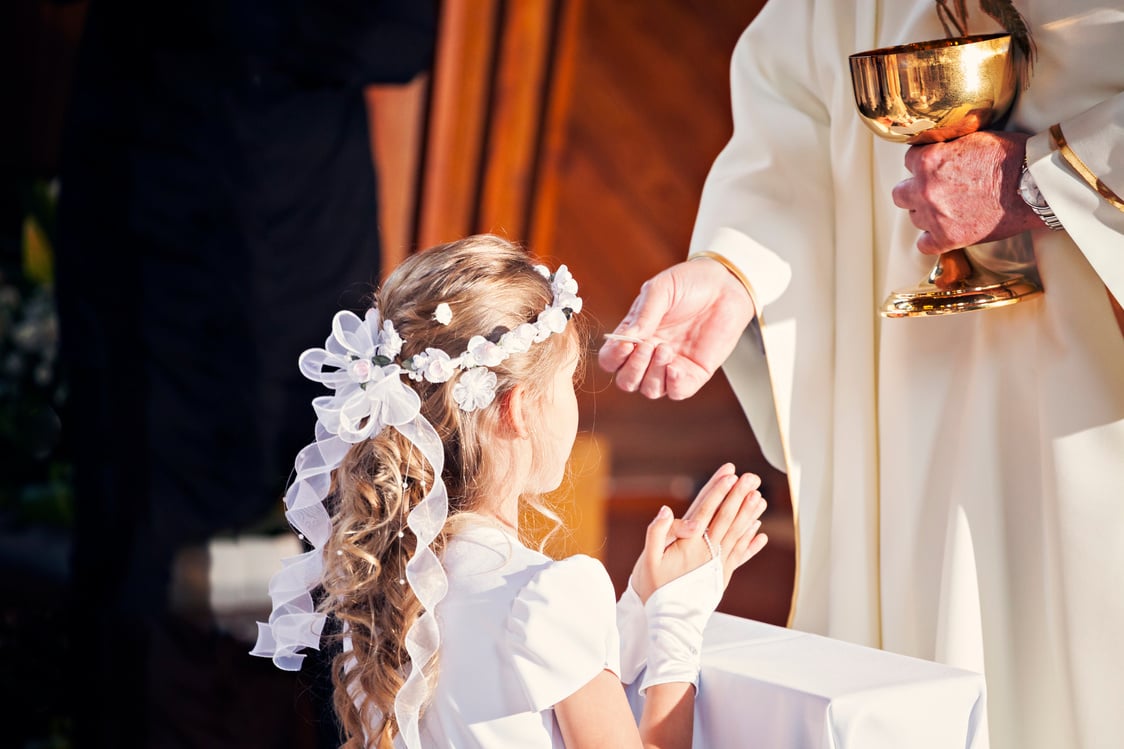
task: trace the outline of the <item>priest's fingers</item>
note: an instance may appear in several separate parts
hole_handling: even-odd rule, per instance
[[[642,339],[632,336],[610,338],[608,334],[598,353],[598,362],[602,369],[611,373],[617,372],[628,360]]]
[[[689,359],[676,353],[670,344],[661,343],[656,346],[643,379],[639,387],[640,393],[651,399],[655,399],[666,396],[673,400],[681,400],[691,397],[705,385],[713,374]]]
[[[614,330],[614,335],[641,341],[650,341],[671,307],[672,297],[669,285],[661,274],[644,283],[626,315]],[[608,372],[617,372],[626,365],[631,370],[627,379],[635,378],[634,389],[647,366],[647,361],[643,362],[643,369],[636,371],[638,364],[632,360],[638,346],[645,345],[632,341],[609,338],[601,347],[598,358],[600,366]]]
[[[701,389],[709,380],[713,373],[706,370],[692,361],[684,357],[679,357],[667,366],[665,374],[665,387],[667,395],[671,400],[681,400],[691,397]]]
[[[654,350],[647,369],[639,386],[639,393],[650,399],[658,399],[667,394],[666,380],[668,367],[675,359],[675,352],[669,344],[659,343]]]
[[[637,344],[610,341],[602,347],[602,352],[610,345],[631,347],[631,351],[627,357],[615,371],[614,380],[619,388],[627,392],[634,392],[639,389],[647,376],[656,347],[652,342],[647,341]]]

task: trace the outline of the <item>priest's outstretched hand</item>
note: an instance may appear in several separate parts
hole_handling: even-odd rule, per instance
[[[615,338],[608,339],[599,351],[599,365],[614,374],[618,387],[629,392],[638,391],[651,400],[665,396],[675,400],[688,398],[701,388],[731,353],[740,336],[755,314],[754,304],[742,283],[720,263],[707,257],[699,257],[670,267],[645,282],[627,314],[614,331]]]

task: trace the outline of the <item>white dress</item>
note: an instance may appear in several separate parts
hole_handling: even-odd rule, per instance
[[[875,139],[856,114],[846,57],[854,52],[944,36],[932,0],[771,0],[739,41],[731,68],[735,135],[710,170],[690,250],[719,252],[738,264],[754,286],[761,312],[760,335],[747,335],[724,368],[771,462],[787,468],[797,518],[797,578],[792,623],[796,627],[986,673],[992,749],[1120,747],[1124,733],[1124,342],[1114,320],[1108,293],[1124,301],[1124,214],[1085,185],[1049,147],[1048,128],[1059,121],[1072,148],[1118,195],[1124,195],[1124,8],[1119,0],[1015,0],[1032,27],[1040,55],[1029,89],[1020,94],[1007,127],[1034,134],[1027,146],[1030,169],[1067,231],[1035,231],[990,248],[1036,258],[1046,294],[1008,308],[935,318],[882,320],[875,311],[890,290],[920,282],[934,261],[915,250],[918,231],[890,199],[893,185],[906,177],[905,146]],[[972,33],[998,30],[970,1]]]
[[[449,591],[436,610],[442,637],[436,690],[420,722],[421,744],[429,749],[482,747],[559,748],[564,744],[552,707],[607,669],[619,674],[619,641],[613,585],[601,562],[581,554],[556,561],[526,547],[499,527],[474,524],[452,537],[442,559],[449,578]]]

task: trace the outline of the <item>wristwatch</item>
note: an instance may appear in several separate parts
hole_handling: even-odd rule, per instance
[[[1042,220],[1050,229],[1056,231],[1063,228],[1061,223],[1042,194],[1029,170],[1027,161],[1024,155],[1018,187],[1018,192],[1023,200]]]

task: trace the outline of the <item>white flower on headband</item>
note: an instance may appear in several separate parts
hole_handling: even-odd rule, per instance
[[[469,412],[486,407],[493,402],[496,394],[497,377],[495,373],[485,367],[474,367],[462,373],[453,388],[452,394],[454,399],[462,410]]]
[[[349,376],[354,383],[361,385],[368,382],[372,379],[373,373],[377,365],[367,359],[357,359],[350,362],[347,366],[347,371]]]
[[[382,330],[379,335],[379,344],[377,347],[378,354],[392,360],[396,358],[400,353],[405,341],[397,334],[392,321],[388,319],[383,322]]]
[[[552,306],[561,309],[569,309],[571,314],[580,313],[582,306],[582,299],[577,296],[578,286],[576,281],[565,265],[561,265],[555,273],[551,281],[552,290],[555,298]]]
[[[538,321],[541,327],[536,338],[536,342],[544,340],[552,334],[561,333],[565,328],[568,321],[568,317],[562,308],[554,307],[550,307],[539,314]]]
[[[507,332],[502,335],[498,343],[499,347],[509,354],[513,354],[524,353],[530,350],[531,345],[534,343],[537,331],[534,325],[527,323],[523,323],[513,330]]]
[[[496,342],[477,334],[469,340],[466,350],[455,358],[434,346],[404,361],[398,360],[405,342],[391,320],[383,320],[376,308],[369,309],[363,319],[345,310],[334,317],[332,333],[322,349],[310,349],[301,356],[301,368],[306,376],[331,388],[335,395],[317,398],[313,405],[324,427],[346,442],[353,443],[378,433],[383,427],[411,419],[418,409],[418,394],[401,379],[403,374],[413,380],[441,384],[462,373],[454,387],[454,398],[465,412],[482,408],[494,401],[497,378],[491,370],[512,355],[527,352],[532,345],[564,331],[571,316],[582,308],[582,300],[577,295],[577,284],[564,264],[553,274],[541,264],[534,269],[550,282],[553,298],[532,323],[524,323],[504,333]],[[453,319],[450,304],[443,302],[436,307],[432,318],[444,326]]]
[[[438,304],[432,318],[445,327],[452,321],[452,312],[449,304],[443,302]]]
[[[466,360],[464,363],[466,367],[475,366],[491,367],[500,364],[507,358],[508,354],[501,346],[486,339],[482,336],[472,336],[468,343]],[[471,361],[467,360],[471,357]]]
[[[456,361],[443,350],[430,347],[421,354],[413,356],[413,367],[420,372],[425,380],[434,383],[442,383],[448,381],[456,372],[460,365],[459,357]]]

